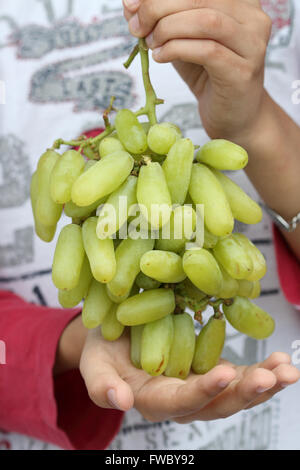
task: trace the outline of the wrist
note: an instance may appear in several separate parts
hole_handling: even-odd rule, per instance
[[[81,315],[78,315],[67,325],[62,334],[59,340],[56,353],[56,357],[55,364],[53,370],[53,374],[57,375],[79,367],[80,359],[87,335],[87,331],[83,324],[82,325]]]

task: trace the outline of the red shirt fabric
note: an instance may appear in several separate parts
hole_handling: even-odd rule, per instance
[[[82,379],[78,370],[69,372],[53,378],[52,372],[55,360],[57,345],[62,332],[70,321],[78,314],[78,310],[53,309],[34,305],[26,302],[11,292],[0,291],[0,339],[6,343],[6,365],[0,365],[0,428],[6,431],[12,431],[31,436],[56,445],[66,450],[101,450],[106,448],[118,432],[123,418],[123,413],[116,410],[101,409],[91,402]]]

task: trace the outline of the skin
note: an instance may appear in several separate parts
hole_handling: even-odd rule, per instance
[[[129,23],[130,32],[137,37],[147,37],[147,44],[153,51],[153,60],[162,63],[171,62],[197,99],[203,125],[210,138],[226,138],[244,147],[249,152],[249,163],[246,169],[246,173],[267,205],[289,220],[299,212],[300,188],[298,178],[300,171],[299,147],[300,143],[300,129],[277,104],[273,101],[264,88],[264,60],[272,26],[271,19],[262,11],[259,0],[170,0],[141,0],[133,8],[127,8],[124,2],[124,14]],[[300,260],[300,226],[292,233],[282,232],[295,254]]]
[[[140,0],[133,6],[124,5],[124,14],[129,23],[130,32],[137,37],[147,37],[148,46],[153,50],[153,58],[158,62],[171,62],[198,100],[200,114],[204,126],[210,138],[226,138],[243,146],[249,153],[249,164],[246,171],[264,201],[284,217],[290,218],[299,211],[300,188],[298,184],[300,165],[298,150],[300,143],[300,129],[269,96],[264,89],[264,60],[271,29],[271,19],[262,11],[259,0],[146,0]],[[281,352],[275,352],[264,361],[250,366],[237,366],[222,360],[218,366],[203,376],[192,374],[184,381],[163,376],[152,378],[143,371],[134,368],[130,363],[128,333],[124,333],[121,339],[113,343],[105,341],[97,328],[87,333],[78,317],[65,329],[59,343],[54,373],[60,373],[79,366],[91,399],[100,407],[128,410],[134,405],[147,420],[157,422],[168,418],[182,424],[198,420],[211,420],[228,417],[242,410],[258,405],[299,380],[300,372],[290,364],[290,356]],[[295,253],[300,258],[299,227],[294,233],[284,235]]]
[[[79,367],[90,397],[95,404],[103,408],[113,408],[126,411],[134,406],[147,420],[154,422],[170,419],[179,423],[186,423],[198,420],[213,420],[230,416],[243,409],[250,408],[267,400],[287,386],[296,382],[300,377],[300,372],[290,364],[290,358],[286,353],[275,352],[264,361],[250,366],[237,366],[225,361],[203,376],[192,374],[186,380],[164,377],[151,377],[143,371],[135,368],[131,363],[129,336],[127,331],[117,342],[108,342],[102,338],[99,328],[88,332],[83,326],[80,317],[76,317],[64,331],[58,346],[56,364],[54,370],[54,375]]]

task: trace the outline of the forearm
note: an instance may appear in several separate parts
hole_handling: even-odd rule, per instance
[[[249,156],[249,162],[245,171],[266,204],[288,220],[295,216],[300,210],[300,128],[266,93],[259,118],[251,132],[243,136],[236,136],[234,140],[248,150]],[[291,247],[300,260],[300,226],[293,232],[289,233],[285,231],[282,232]]]

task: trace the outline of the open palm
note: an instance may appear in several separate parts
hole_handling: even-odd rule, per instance
[[[90,398],[97,405],[104,408],[117,408],[126,411],[134,406],[147,420],[157,422],[170,419],[180,423],[186,423],[196,420],[213,420],[230,416],[243,409],[252,407],[267,400],[284,387],[296,382],[300,376],[299,370],[290,365],[290,357],[284,353],[274,353],[264,361],[251,366],[237,366],[222,360],[219,365],[205,375],[201,376],[191,373],[188,378],[184,380],[162,376],[152,377],[142,370],[137,369],[130,363],[129,336],[127,331],[117,342],[108,342],[101,337],[100,328],[89,332],[81,358],[80,371],[85,381]]]

